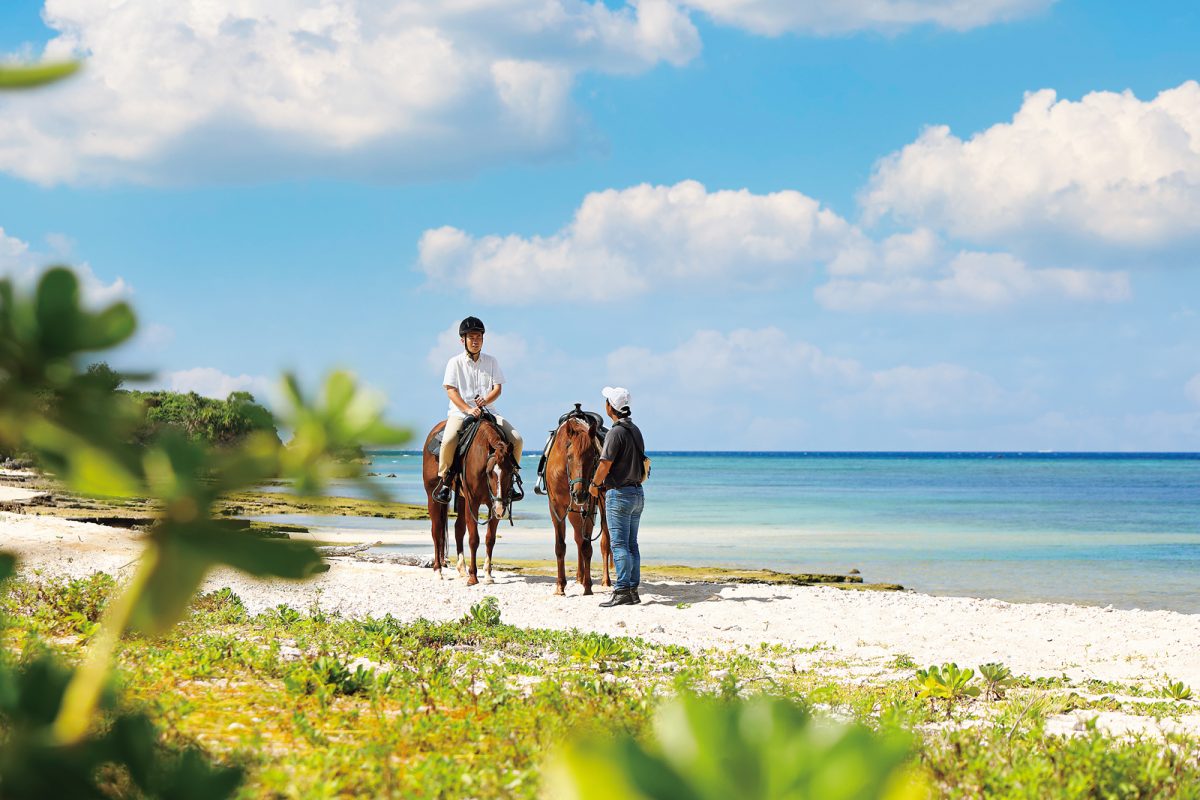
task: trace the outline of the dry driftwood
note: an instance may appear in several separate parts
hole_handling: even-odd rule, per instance
[[[318,554],[325,557],[348,556],[352,556],[383,544],[380,540],[376,542],[345,546],[319,546],[315,548]]]

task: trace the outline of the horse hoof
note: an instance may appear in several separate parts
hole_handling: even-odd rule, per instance
[[[565,590],[561,587],[556,587],[554,593],[555,596],[565,596]]]
[[[492,576],[488,576],[484,579],[484,583],[488,585],[494,584],[494,580]]]
[[[583,594],[584,596],[588,596],[593,595],[592,587],[588,586],[587,585],[584,589]]]
[[[478,578],[474,576],[469,576],[466,583],[469,586],[477,585],[479,582]]]

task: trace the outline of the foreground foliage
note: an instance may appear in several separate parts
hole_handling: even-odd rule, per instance
[[[845,665],[828,648],[803,652],[778,648],[701,652],[588,633],[524,630],[493,621],[490,613],[460,621],[345,620],[318,609],[280,606],[251,614],[236,594],[226,590],[201,596],[183,621],[162,639],[127,638],[117,654],[116,688],[124,701],[104,713],[144,714],[162,732],[155,745],[165,761],[189,750],[203,751],[215,770],[245,770],[239,797],[536,797],[546,789],[542,777],[571,764],[578,734],[605,758],[603,770],[587,772],[591,783],[612,789],[648,758],[681,771],[670,754],[681,742],[663,733],[661,712],[682,720],[675,735],[695,737],[705,751],[738,756],[733,763],[762,776],[789,741],[805,741],[804,754],[845,747],[850,760],[871,756],[861,775],[883,774],[907,741],[919,779],[938,797],[1032,797],[1196,798],[1200,777],[1195,740],[1115,739],[1094,729],[1063,737],[1047,734],[1048,721],[1072,709],[1107,708],[1106,702],[1080,699],[1087,686],[1020,678],[1001,701],[972,703],[972,727],[946,726],[944,713],[917,696],[909,672],[898,675],[883,666],[875,679],[831,679]],[[11,623],[6,642],[20,663],[32,662],[50,644],[68,658],[87,640],[87,624],[101,617],[113,587],[110,578],[97,577],[49,583],[16,582],[0,602]],[[1146,713],[1167,716],[1195,713],[1191,700],[1164,704],[1154,686],[1139,697]],[[700,788],[686,775],[668,797],[724,785],[712,776]],[[819,723],[834,716],[876,732],[869,737]],[[130,796],[128,780],[112,769],[106,796]],[[756,713],[785,733],[763,738]],[[1137,696],[1136,687],[1112,685],[1090,689]],[[736,697],[761,698],[762,706],[725,706]],[[709,701],[665,706],[672,698],[696,695]],[[767,792],[772,797],[837,796]]]

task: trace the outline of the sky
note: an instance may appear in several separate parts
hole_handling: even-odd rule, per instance
[[[1073,0],[646,0],[636,3],[571,0],[182,0],[176,1],[10,0],[0,5],[0,53],[13,60],[83,57],[83,73],[55,88],[0,97],[0,272],[27,283],[49,263],[69,263],[83,274],[89,303],[132,302],[141,319],[138,337],[107,360],[126,371],[155,371],[155,385],[217,396],[246,389],[269,401],[284,369],[314,387],[329,369],[345,368],[388,397],[390,418],[423,435],[446,411],[440,379],[462,316],[480,316],[508,379],[498,406],[533,446],[573,402],[600,409],[603,385],[628,386],[650,450],[1200,450],[1200,34],[1200,5],[1166,0],[1143,4]]]

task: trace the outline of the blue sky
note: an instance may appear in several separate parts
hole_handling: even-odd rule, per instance
[[[215,393],[246,387],[261,394],[285,367],[313,381],[329,366],[347,366],[390,397],[393,417],[423,431],[445,410],[438,363],[454,350],[449,328],[468,313],[483,317],[510,380],[500,407],[532,441],[574,400],[595,406],[606,382],[628,385],[652,449],[911,449],[1200,450],[1200,108],[1200,11],[1191,3],[1123,4],[1041,0],[982,0],[970,18],[943,0],[907,3],[909,18],[880,18],[893,4],[703,0],[598,6],[571,0],[498,0],[486,11],[452,13],[437,4],[389,18],[374,0],[242,3],[239,20],[218,6],[134,0],[103,14],[81,0],[16,1],[0,6],[0,51],[18,55],[86,53],[85,75],[58,89],[0,99],[0,270],[22,275],[56,259],[87,266],[96,300],[127,295],[142,314],[143,336],[113,360],[130,369],[158,369],[160,384]]]

